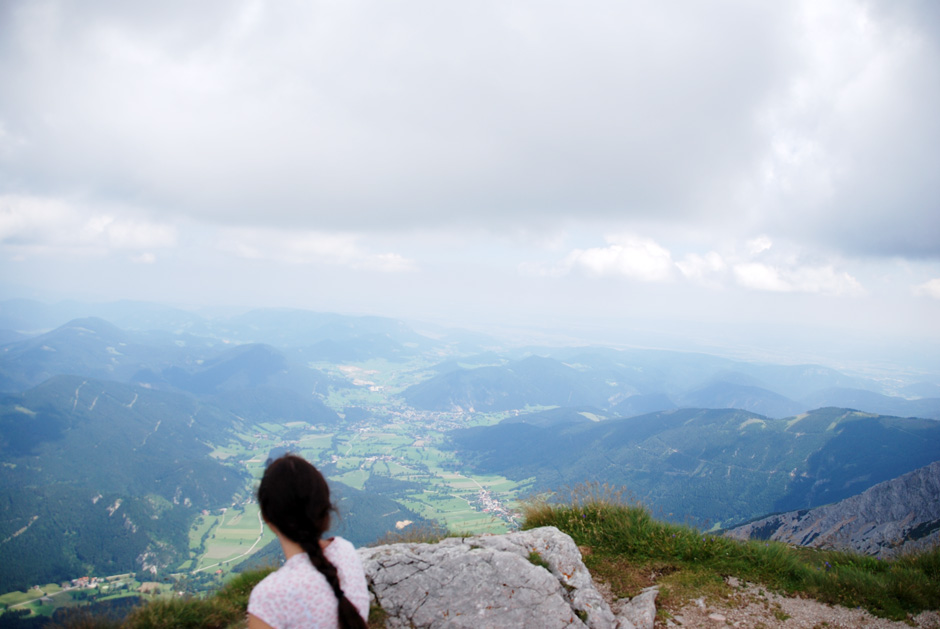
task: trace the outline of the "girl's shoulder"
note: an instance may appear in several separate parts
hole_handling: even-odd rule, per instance
[[[330,559],[335,556],[338,557],[352,554],[357,555],[355,548],[352,543],[341,537],[337,536],[332,538],[324,550],[324,554]]]

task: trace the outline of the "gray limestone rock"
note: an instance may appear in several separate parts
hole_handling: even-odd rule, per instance
[[[639,595],[620,604],[620,609],[616,617],[622,622],[621,627],[630,626],[628,622],[637,629],[653,629],[656,616],[655,600],[659,592],[659,586],[653,586],[643,590]]]
[[[737,527],[726,532],[726,536],[738,539],[768,539],[796,545],[852,551],[887,558],[907,551],[928,549],[940,542],[940,461],[874,486],[862,493],[833,504],[815,508],[778,514]]]
[[[395,544],[359,550],[373,596],[388,615],[387,626],[393,629],[408,627],[448,627],[481,629],[485,627],[534,627],[545,628],[580,627],[633,629],[631,624],[618,621],[596,588],[573,540],[552,526],[515,533],[446,539],[436,544]]]

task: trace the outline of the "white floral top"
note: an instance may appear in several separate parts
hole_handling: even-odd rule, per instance
[[[332,629],[338,627],[338,602],[328,581],[311,563],[306,553],[301,553],[292,557],[280,568],[257,584],[251,592],[247,611],[276,629],[305,628]],[[323,552],[326,558],[336,567],[340,583],[346,597],[356,608],[364,620],[368,617],[369,596],[362,564],[352,544],[343,538],[335,537]]]

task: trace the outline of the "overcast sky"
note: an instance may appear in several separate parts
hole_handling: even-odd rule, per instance
[[[0,296],[14,297],[152,300],[180,305],[290,306],[337,312],[382,314],[485,329],[564,329],[598,342],[726,348],[832,362],[883,359],[940,369],[940,4],[932,0],[747,2],[736,1],[336,2],[251,1],[157,2],[2,0],[0,9]]]

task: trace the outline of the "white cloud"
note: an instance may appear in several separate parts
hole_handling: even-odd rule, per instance
[[[221,231],[216,246],[218,250],[251,260],[267,260],[290,265],[323,264],[343,266],[354,269],[387,272],[401,272],[412,271],[417,268],[415,262],[396,253],[372,253],[361,245],[358,236],[351,234],[324,233],[311,231],[297,232],[267,228],[252,229],[242,228],[228,228]]]
[[[814,293],[838,296],[857,296],[863,294],[864,290],[860,282],[849,273],[836,271],[832,266],[825,265],[816,267],[812,266],[801,266],[787,271],[787,277],[796,292]]]
[[[673,264],[670,252],[651,239],[628,235],[607,237],[608,246],[585,249],[575,249],[565,258],[561,265],[563,269],[579,269],[595,276],[619,276],[647,282],[671,280],[673,276]]]
[[[290,265],[315,264],[333,264],[355,269],[389,272],[411,271],[416,268],[414,261],[394,252],[372,252],[361,244],[358,236],[352,234],[266,228],[219,228],[215,226],[190,224],[180,226],[139,218],[132,212],[118,207],[107,211],[91,210],[79,204],[52,198],[8,195],[0,197],[0,249],[19,259],[37,255],[54,256],[66,254],[104,256],[118,252],[130,252],[128,259],[137,264],[154,264],[157,259],[155,251],[173,249],[179,246],[179,230],[185,227],[190,245],[197,247],[209,246],[228,254],[251,260],[267,260]]]
[[[690,252],[674,263],[670,250],[652,239],[633,235],[607,237],[608,246],[572,250],[559,264],[548,270],[537,264],[525,264],[518,266],[521,274],[562,275],[577,270],[597,277],[619,277],[648,282],[670,281],[676,278],[676,269],[681,279],[715,289],[733,284],[745,289],[786,293],[807,293],[837,296],[853,296],[865,293],[861,283],[848,272],[839,270],[832,261],[808,260],[800,248],[786,243],[769,253],[774,244],[768,235],[746,240],[742,251],[732,246],[723,254],[713,250],[703,254]]]
[[[686,279],[714,287],[718,287],[723,279],[728,266],[722,256],[716,252],[710,251],[703,256],[693,253],[688,254],[680,261],[676,262],[676,265]]]
[[[115,250],[146,250],[171,248],[177,245],[177,229],[171,225],[135,217],[129,212],[118,210],[106,212],[91,210],[83,206],[58,199],[30,196],[6,195],[0,197],[0,246],[20,254],[52,253],[105,254]]]
[[[759,237],[752,239],[747,242],[747,251],[753,256],[768,250],[774,245],[771,239],[766,236],[759,236]]]
[[[913,287],[912,291],[915,296],[922,296],[940,300],[940,278],[935,278]]]
[[[797,292],[823,294],[837,296],[859,295],[864,292],[860,283],[848,273],[835,271],[832,266],[776,266],[754,262],[744,262],[733,266],[734,277],[741,287],[757,290],[776,292]]]
[[[111,215],[95,215],[85,222],[81,239],[89,242],[102,243],[110,248],[119,249],[143,249],[172,247],[176,245],[177,238],[176,229],[172,226],[145,221],[137,221],[123,217],[118,217]]]
[[[778,270],[770,266],[760,263],[749,262],[735,265],[732,269],[738,284],[746,288],[758,290],[778,292],[789,292],[793,290],[790,284],[781,278]]]

